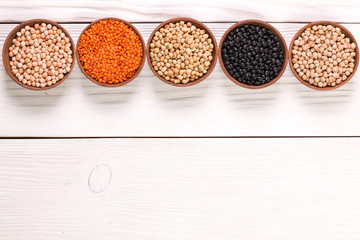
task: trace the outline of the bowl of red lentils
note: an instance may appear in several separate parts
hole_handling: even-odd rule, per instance
[[[213,34],[207,26],[200,22],[194,19],[181,17],[168,20],[160,24],[152,33],[149,38],[147,45],[147,58],[150,68],[154,74],[162,81],[173,86],[184,87],[195,85],[208,77],[213,70],[216,64],[218,51],[216,40]]]
[[[34,19],[22,23],[13,29],[4,42],[2,55],[5,68],[8,74],[14,82],[25,88],[33,90],[47,90],[61,84],[69,75],[74,67],[75,59],[74,43],[69,33],[60,25],[55,22],[45,19]]]
[[[135,79],[141,71],[145,62],[145,44],[139,31],[130,23],[121,19],[115,18],[102,18],[88,25],[81,33],[77,43],[76,53],[79,66],[84,75],[93,82],[99,85],[107,87],[116,87],[124,85]]]
[[[359,64],[359,50],[356,40],[349,30],[337,23],[329,21],[316,21],[305,26],[296,33],[291,42],[290,47],[290,56],[289,60],[291,69],[297,79],[302,83],[310,88],[318,90],[330,90],[338,88],[344,85],[354,76]]]

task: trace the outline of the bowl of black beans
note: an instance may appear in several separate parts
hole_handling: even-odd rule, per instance
[[[251,89],[258,89],[270,86],[278,80],[282,75],[286,68],[288,60],[288,51],[286,43],[280,32],[270,24],[257,20],[246,20],[235,24],[228,29],[223,36],[220,43],[220,63],[223,70],[227,77],[236,84],[243,87]]]

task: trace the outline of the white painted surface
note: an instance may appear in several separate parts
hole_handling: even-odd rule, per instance
[[[177,88],[166,84],[156,78],[146,64],[139,77],[129,84],[118,88],[103,88],[86,79],[77,66],[66,81],[55,89],[43,92],[30,91],[19,86],[10,79],[1,65],[0,70],[0,136],[313,136],[336,135],[341,136],[360,135],[360,98],[357,94],[360,90],[359,72],[347,85],[336,90],[322,92],[310,89],[301,84],[293,75],[289,67],[283,76],[276,84],[261,90],[251,90],[242,88],[229,81],[218,64],[212,74],[203,82],[190,88]],[[274,24],[283,34],[288,43],[296,32],[305,24],[278,23]],[[207,23],[219,41],[225,31],[232,23]],[[63,24],[76,41],[85,24]],[[135,24],[146,40],[157,24]],[[0,41],[3,42],[7,34],[15,25],[3,24],[0,27]],[[360,35],[360,24],[344,24],[356,37]]]
[[[305,240],[358,240],[360,235],[360,163],[359,138],[204,138],[64,139],[60,140],[48,139],[0,139],[0,240],[119,240],[214,240],[277,240],[282,239]],[[147,65],[137,79],[124,87],[113,89],[99,87],[85,78],[76,65],[70,77],[58,88],[44,92],[34,92],[20,87],[7,76],[1,63],[0,68],[0,137],[32,137],[154,136],[360,136],[360,96],[359,72],[345,87],[329,92],[319,92],[305,87],[295,79],[289,69],[276,84],[266,89],[254,91],[240,88],[227,79],[218,65],[210,77],[198,85],[187,89],[168,86],[153,76]],[[133,22],[146,40],[158,23],[171,17],[181,16],[192,17],[206,22],[219,41],[225,30],[237,21],[252,18],[279,23],[274,24],[283,34],[288,43],[297,30],[309,21],[326,20],[346,22],[345,26],[359,39],[360,33],[360,3],[354,0],[342,1],[279,1],[193,1],[169,2],[157,0],[137,1],[108,0],[104,1],[77,0],[47,1],[14,1],[0,0],[0,47],[15,23],[33,18],[47,18],[64,23],[75,41],[88,22],[102,17],[115,16]]]
[[[284,239],[303,240],[358,240],[360,235],[360,153],[358,149],[360,139],[356,138],[270,139],[107,139],[83,140],[0,140],[0,240],[47,240],[51,239],[64,240],[76,239],[99,240],[184,240],[208,240],[231,239],[272,240]],[[112,179],[106,190],[98,194],[91,192],[87,183],[90,172],[98,164],[107,164],[112,170]]]
[[[0,7],[1,10],[0,21],[5,22],[23,21],[32,18],[50,18],[56,21],[68,22],[89,21],[104,17],[115,16],[137,22],[155,22],[178,16],[191,17],[204,21],[216,22],[231,21],[229,22],[247,19],[258,19],[275,22],[305,22],[319,20],[333,20],[343,22],[360,22],[360,2],[356,0],[293,0],[289,1],[283,0],[224,0],[220,1],[216,0],[188,0],[176,1],[154,0],[103,0],[99,1],[91,0],[54,0],[50,1],[46,0],[0,0]]]
[[[94,167],[89,176],[88,183],[90,189],[95,193],[100,193],[104,191],[106,189],[110,182],[112,177],[112,172],[110,166],[105,164],[101,164]]]

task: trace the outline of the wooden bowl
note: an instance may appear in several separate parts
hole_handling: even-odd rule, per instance
[[[99,19],[93,22],[86,27],[81,33],[78,39],[76,49],[76,55],[78,64],[81,70],[86,77],[93,82],[101,86],[108,87],[117,87],[122,86],[129,83],[137,77],[141,71],[144,65],[145,61],[145,44],[143,39],[139,31],[130,23],[124,20],[118,18],[108,17],[110,18],[105,18]],[[86,72],[81,63],[78,50],[81,36],[93,25],[100,22],[100,21],[104,21],[106,20],[113,20],[124,23],[126,25],[132,29],[138,36],[141,42],[142,46],[142,50],[143,54],[141,62],[137,70],[132,77],[123,82],[115,84],[101,83],[95,79],[93,78]]]
[[[265,22],[258,20],[246,20],[237,23],[233,25],[226,31],[221,40],[219,48],[220,48],[220,55],[219,53],[220,63],[221,67],[226,75],[231,81],[240,86],[245,88],[252,89],[259,89],[267,87],[275,83],[283,74],[286,68],[288,60],[288,52],[287,45],[283,37],[279,31],[276,28],[269,24]],[[238,27],[240,27],[244,25],[254,25],[266,28],[270,30],[279,40],[280,42],[284,57],[283,62],[283,64],[279,73],[276,78],[273,79],[267,83],[258,86],[250,85],[245,84],[238,81],[229,74],[224,64],[222,57],[221,51],[223,44],[229,33]]]
[[[74,43],[70,35],[62,26],[55,22],[45,19],[33,19],[24,22],[15,27],[10,33],[7,37],[4,43],[2,55],[3,61],[6,71],[13,81],[25,88],[33,90],[47,90],[55,87],[62,83],[70,74],[74,67],[75,61],[75,54]],[[54,84],[53,85],[42,88],[35,87],[26,85],[19,81],[17,77],[12,73],[10,65],[9,47],[13,46],[12,45],[12,41],[15,37],[17,32],[19,32],[23,27],[28,26],[32,27],[36,24],[42,24],[40,23],[52,24],[50,25],[55,26],[60,29],[61,29],[70,40],[72,53],[73,62],[72,62],[70,71],[64,75],[64,78],[58,81]]]
[[[347,83],[354,75],[358,67],[359,63],[359,51],[358,46],[356,40],[350,31],[349,31],[343,26],[335,22],[329,21],[317,21],[309,24],[300,29],[295,35],[291,41],[289,50],[290,54],[289,61],[291,69],[296,78],[302,83],[308,87],[313,89],[325,91],[335,89],[340,87]],[[335,27],[339,27],[346,37],[348,37],[351,41],[352,42],[356,44],[356,48],[355,51],[356,52],[355,61],[354,71],[350,74],[346,80],[335,86],[318,87],[309,83],[301,78],[296,71],[292,62],[292,56],[293,58],[292,50],[294,45],[294,41],[307,29],[305,28],[310,28],[315,25],[331,25]]]
[[[147,59],[149,66],[151,70],[154,74],[156,76],[162,81],[173,86],[181,87],[185,87],[192,86],[206,79],[211,73],[215,67],[216,65],[217,57],[218,53],[218,49],[215,37],[208,27],[202,23],[194,19],[190,18],[183,17],[179,17],[177,18],[173,18],[166,21],[157,26],[148,39],[146,53],[147,51]],[[188,83],[184,84],[181,83],[177,84],[174,83],[166,80],[162,77],[154,70],[150,56],[150,44],[156,32],[167,24],[170,23],[176,23],[181,21],[188,22],[190,22],[195,26],[204,30],[205,30],[206,34],[208,34],[211,39],[213,43],[214,47],[212,54],[213,59],[212,60],[208,70],[206,74],[199,78],[193,81],[189,81]]]

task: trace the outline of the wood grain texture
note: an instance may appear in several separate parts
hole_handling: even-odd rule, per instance
[[[360,233],[360,179],[359,150],[360,138],[295,139],[111,139],[81,140],[0,140],[0,239],[9,240],[85,239],[90,240],[131,240],[206,239],[210,240],[227,239],[274,240],[280,239],[306,240],[358,240]],[[106,190],[99,194],[93,193],[88,187],[88,177],[93,168],[104,163],[112,169],[112,179]],[[340,158],[338,152],[344,153]]]
[[[344,22],[360,22],[360,2],[356,0],[346,0],[342,1],[334,0],[294,0],[290,1],[276,0],[269,1],[263,0],[247,1],[249,0],[224,0],[220,2],[216,0],[200,1],[187,0],[177,1],[149,0],[145,1],[141,0],[107,0],[103,1],[85,0],[54,0],[50,1],[44,0],[29,1],[23,0],[14,0],[10,1],[2,0],[0,3],[0,9],[2,9],[0,16],[0,21],[7,22],[22,21],[33,18],[48,18],[55,21],[70,22],[84,21],[88,22],[105,17],[118,17],[133,22],[154,22],[163,21],[175,17],[189,17],[204,21],[218,22],[221,21],[238,21],[248,19],[256,19],[275,22],[305,22],[319,20],[328,20]]]
[[[67,80],[55,89],[43,92],[36,92],[21,88],[8,77],[3,67],[0,65],[0,136],[128,136],[322,136],[326,135],[351,136],[360,136],[360,95],[359,71],[346,86],[327,92],[320,92],[307,88],[295,78],[288,67],[282,78],[272,86],[259,90],[244,89],[231,82],[225,75],[218,63],[210,77],[195,86],[180,89],[163,83],[154,76],[147,63],[137,79],[125,86],[113,89],[101,87],[86,79],[77,66]],[[306,24],[279,23],[273,25],[283,34],[288,45],[295,32]],[[207,26],[213,31],[218,43],[225,30],[234,23],[208,23]],[[81,31],[88,24],[63,24],[76,42]],[[134,24],[143,35],[145,42],[157,24],[153,23]],[[0,24],[0,43],[15,25],[11,24]],[[344,24],[356,37],[360,35],[360,24]]]

